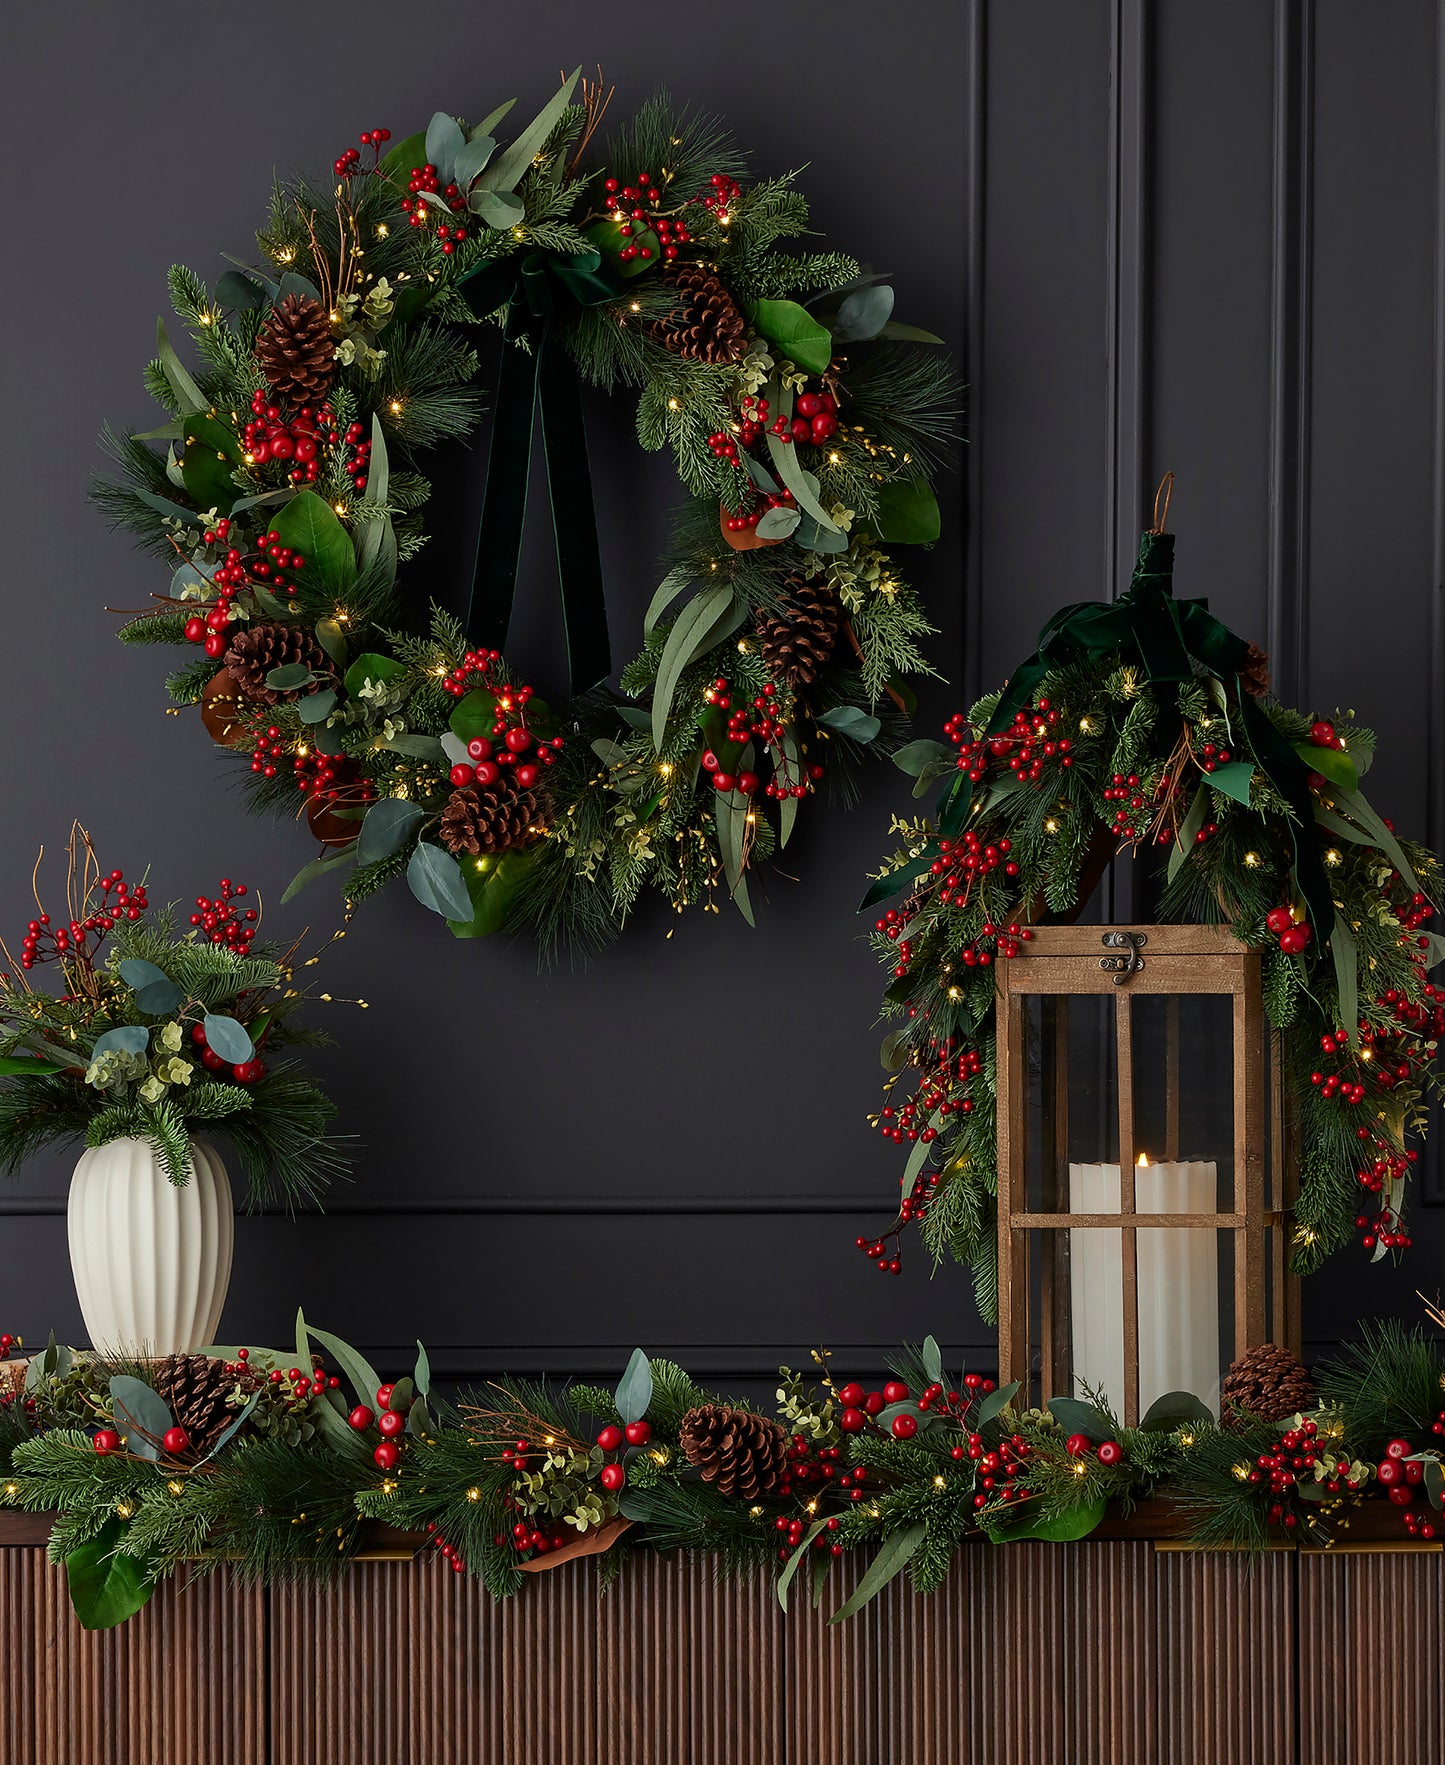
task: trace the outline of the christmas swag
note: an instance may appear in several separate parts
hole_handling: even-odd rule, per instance
[[[834,1381],[820,1353],[821,1390],[783,1368],[774,1416],[701,1390],[679,1366],[636,1353],[616,1389],[499,1383],[453,1407],[435,1394],[424,1349],[409,1377],[385,1384],[357,1351],[299,1317],[295,1355],[238,1347],[129,1366],[75,1357],[52,1342],[41,1357],[0,1367],[0,1505],[56,1513],[50,1557],[65,1564],[74,1608],[91,1628],[122,1622],[183,1562],[267,1579],[340,1574],[378,1521],[504,1596],[520,1589],[527,1573],[596,1554],[605,1583],[620,1567],[619,1543],[712,1552],[724,1570],[772,1569],[783,1607],[803,1566],[818,1604],[837,1558],[858,1547],[876,1554],[833,1618],[850,1617],[906,1565],[920,1591],[939,1585],[957,1548],[981,1540],[1076,1540],[1155,1492],[1174,1498],[1169,1512],[1201,1545],[1258,1548],[1278,1539],[1327,1545],[1355,1520],[1382,1519],[1391,1535],[1431,1541],[1439,1531],[1445,1434],[1445,1356],[1421,1332],[1383,1325],[1312,1379],[1292,1356],[1271,1345],[1242,1358],[1225,1381],[1220,1422],[1195,1398],[1172,1392],[1130,1430],[1095,1399],[1056,1398],[1037,1411],[975,1372],[950,1379],[934,1339],[902,1355],[878,1389]],[[19,1345],[1,1336],[0,1357]]]
[[[123,626],[126,642],[193,644],[199,655],[168,681],[175,703],[197,706],[213,739],[243,755],[253,808],[303,816],[325,849],[296,879],[333,874],[356,903],[397,875],[461,937],[527,927],[543,946],[593,945],[614,934],[644,891],[655,888],[678,910],[726,895],[750,918],[749,872],[788,840],[800,802],[827,785],[846,797],[852,767],[899,744],[930,624],[894,553],[939,535],[933,478],[952,431],[957,386],[933,336],[893,320],[893,289],[846,255],[779,249],[807,229],[808,207],[788,176],[756,182],[723,129],[657,98],[597,156],[593,141],[611,92],[574,76],[507,145],[495,137],[510,103],[468,129],[446,114],[399,144],[378,128],[336,159],[332,180],[278,185],[254,260],[237,259],[212,289],[188,269],[172,269],[169,290],[199,358],[188,370],[161,325],[145,383],[169,415],[159,430],[107,438],[121,470],[96,488],[100,505],[171,566],[170,591]],[[644,621],[644,647],[620,675],[625,701],[599,688],[611,664],[578,383],[635,390],[640,443],[672,452],[686,494],[668,568]],[[418,612],[413,560],[428,536],[426,458],[438,443],[473,435],[483,409],[477,349],[494,332],[500,353],[474,577],[466,610]],[[549,491],[573,694],[553,711],[503,661],[523,528],[535,410]]]
[[[1004,688],[947,723],[947,744],[918,740],[893,755],[920,794],[947,779],[931,817],[893,821],[898,842],[865,897],[862,910],[878,912],[871,938],[889,973],[884,1016],[899,1020],[882,1043],[887,1099],[873,1121],[891,1142],[909,1145],[899,1216],[888,1234],[856,1241],[880,1268],[897,1273],[902,1229],[916,1222],[930,1251],[971,1263],[984,1315],[996,1314],[995,962],[1018,958],[1036,923],[1075,917],[1118,850],[1159,859],[1159,919],[1227,925],[1263,953],[1264,1008],[1280,1035],[1286,1100],[1295,1122],[1301,1183],[1291,1225],[1294,1267],[1308,1274],[1357,1231],[1375,1259],[1406,1248],[1405,1189],[1438,1079],[1432,1069],[1445,1020],[1445,994],[1426,978],[1445,942],[1425,928],[1441,902],[1441,865],[1432,853],[1399,837],[1359,790],[1375,741],[1350,713],[1312,717],[1270,700],[1265,656],[1194,602],[1172,598],[1173,541],[1155,519],[1129,589],[1117,603],[1077,604],[1056,614]]]

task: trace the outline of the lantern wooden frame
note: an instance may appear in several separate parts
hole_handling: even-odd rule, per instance
[[[1137,1233],[1142,1228],[1207,1227],[1233,1235],[1233,1349],[1237,1356],[1270,1340],[1299,1349],[1298,1282],[1286,1269],[1284,1225],[1293,1187],[1277,1042],[1269,1060],[1261,990],[1261,958],[1222,928],[1169,926],[1037,926],[1017,957],[997,965],[997,1063],[999,1347],[1000,1381],[1020,1380],[1027,1394],[1037,1345],[1045,1396],[1068,1394],[1070,1314],[1058,1233],[1077,1228],[1117,1228],[1122,1236],[1125,1425],[1139,1420],[1138,1272]],[[1233,1195],[1229,1211],[1149,1214],[1136,1211],[1132,998],[1137,994],[1174,995],[1166,1086],[1166,1157],[1177,1157],[1178,1103],[1177,996],[1224,994],[1232,1000],[1233,1102]],[[1083,995],[1112,995],[1116,1002],[1120,1212],[1067,1212],[1067,1144],[1057,1145],[1067,1126],[1067,1068],[1045,1119],[1044,1210],[1029,1209],[1029,1077],[1024,1004],[1028,997],[1061,1000]],[[1031,1341],[1031,1234],[1040,1233],[1041,1323],[1039,1343]]]

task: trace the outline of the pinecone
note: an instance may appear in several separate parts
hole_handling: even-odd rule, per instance
[[[468,785],[452,792],[442,813],[439,834],[442,844],[454,854],[498,853],[523,844],[539,810],[537,793],[520,788],[508,771],[503,771],[491,785]]]
[[[1221,1389],[1221,1412],[1227,1421],[1230,1409],[1240,1410],[1267,1421],[1279,1421],[1311,1407],[1315,1399],[1310,1376],[1300,1360],[1289,1350],[1274,1344],[1266,1344],[1249,1351],[1234,1361],[1224,1379]]]
[[[720,1493],[750,1501],[776,1491],[784,1473],[787,1438],[779,1424],[751,1412],[722,1405],[704,1404],[691,1409],[683,1416],[679,1430],[679,1446],[690,1464],[700,1469],[704,1481],[715,1482]]]
[[[1254,699],[1263,698],[1270,690],[1270,677],[1269,660],[1266,652],[1251,642],[1248,647],[1244,661],[1238,671],[1240,686]]]
[[[238,1413],[227,1404],[227,1397],[237,1384],[236,1375],[227,1372],[223,1361],[199,1353],[176,1353],[152,1365],[152,1383],[158,1395],[165,1401],[177,1424],[187,1431],[192,1453],[204,1454]]]
[[[738,361],[748,352],[745,319],[726,287],[716,275],[701,265],[682,265],[665,271],[664,280],[678,292],[678,301],[668,313],[651,324],[650,335],[670,351],[688,359],[715,365]]]
[[[287,664],[302,663],[323,678],[329,678],[333,672],[331,661],[311,631],[304,626],[273,622],[264,622],[240,629],[232,639],[224,659],[225,667],[243,698],[270,706],[282,701],[290,701],[316,690],[316,682],[304,688],[278,690],[267,685],[267,676],[273,670]]]
[[[770,671],[784,680],[795,691],[814,684],[837,643],[843,622],[843,608],[834,590],[795,571],[782,585],[784,598],[777,612],[760,612],[756,618],[763,659]]]
[[[254,348],[273,398],[298,406],[321,402],[330,389],[336,373],[330,318],[322,304],[311,297],[292,293],[273,307],[257,338]]]

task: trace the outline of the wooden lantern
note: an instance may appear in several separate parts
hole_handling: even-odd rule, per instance
[[[1297,1285],[1286,1272],[1285,1209],[1290,1194],[1288,1149],[1277,1054],[1263,1018],[1260,957],[1224,930],[1198,926],[1037,927],[1017,958],[998,964],[997,1064],[999,1329],[1000,1380],[1019,1380],[1031,1402],[1088,1385],[1104,1389],[1128,1426],[1165,1390],[1204,1385],[1194,1394],[1216,1403],[1221,1372],[1230,1359],[1269,1340],[1298,1348]]]

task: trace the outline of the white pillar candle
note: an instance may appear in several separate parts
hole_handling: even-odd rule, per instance
[[[1213,1228],[1140,1228],[1137,1233],[1139,1400],[1141,1418],[1155,1398],[1174,1390],[1190,1391],[1217,1409],[1219,1390],[1219,1280],[1217,1234]],[[1101,1387],[1121,1419],[1124,1406],[1124,1361],[1122,1232],[1110,1228],[1072,1229],[1069,1235],[1074,1384]],[[1212,1213],[1216,1210],[1217,1170],[1215,1162],[1189,1161],[1148,1164],[1142,1158],[1135,1172],[1135,1206],[1138,1213]],[[1121,1211],[1121,1173],[1118,1164],[1070,1164],[1070,1212],[1115,1214]]]

